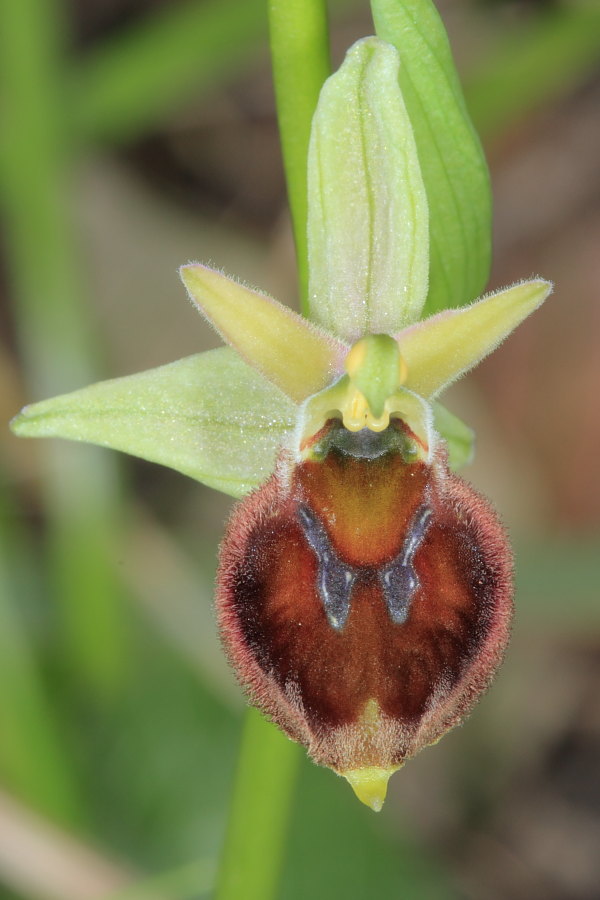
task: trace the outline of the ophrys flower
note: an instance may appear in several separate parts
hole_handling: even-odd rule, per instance
[[[292,737],[304,743],[315,760],[346,776],[362,801],[380,809],[389,775],[420,748],[433,742],[470,710],[500,661],[507,640],[512,601],[510,552],[502,528],[488,504],[451,470],[471,455],[471,432],[436,401],[440,392],[484,357],[549,294],[550,284],[541,280],[524,282],[463,307],[446,309],[422,319],[425,310],[442,307],[440,267],[430,255],[432,194],[398,78],[398,53],[392,45],[371,37],[355,44],[339,71],[325,84],[314,120],[309,162],[309,322],[268,297],[199,264],[184,265],[181,275],[192,299],[230,346],[137,375],[106,382],[26,408],[12,425],[19,435],[68,437],[107,445],[168,465],[243,500],[234,513],[222,547],[216,600],[224,644],[248,695]],[[465,249],[464,271],[472,265]]]

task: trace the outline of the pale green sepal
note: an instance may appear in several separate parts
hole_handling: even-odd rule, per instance
[[[425,397],[434,397],[455,380],[475,366],[492,351],[531,313],[538,308],[551,292],[552,283],[538,279],[519,283],[490,295],[469,306],[454,310],[447,310],[406,329],[395,337],[399,344],[401,354],[407,365],[406,387]]]
[[[433,424],[436,431],[445,441],[448,452],[448,465],[454,472],[473,461],[474,456],[475,432],[460,419],[437,401],[433,401],[432,405],[434,420]]]
[[[10,423],[14,434],[26,437],[57,437],[90,442],[122,451],[167,466],[234,497],[240,497],[266,480],[272,471],[277,452],[295,424],[296,407],[286,396],[245,363],[230,348],[220,348],[137,374],[98,383],[86,388],[28,406]]]
[[[419,318],[427,292],[428,254],[428,222],[427,203],[412,131],[398,84],[398,54],[394,48],[376,38],[366,38],[352,45],[341,68],[324,84],[313,121],[308,161],[308,229],[310,318],[350,343],[367,333],[394,332]]]
[[[343,343],[268,296],[248,288],[219,272],[200,264],[193,263],[181,267],[180,274],[191,300],[221,335],[247,362],[298,403],[322,389],[342,373],[344,360],[349,348]]]
[[[477,297],[485,287],[489,273],[491,253],[491,196],[488,169],[480,143],[467,112],[445,29],[433,2],[429,0],[370,0],[377,35],[395,46],[400,55],[399,83],[413,129],[429,206],[430,244],[429,291],[424,314],[432,314],[446,308],[461,306]]]

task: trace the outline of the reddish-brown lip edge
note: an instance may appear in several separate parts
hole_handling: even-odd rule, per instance
[[[235,507],[222,544],[217,582],[217,614],[224,648],[249,699],[294,740],[304,743],[315,762],[341,773],[373,767],[393,770],[425,746],[435,742],[468,714],[501,662],[509,635],[512,610],[512,556],[504,530],[489,503],[448,468],[444,449],[439,448],[432,464],[409,463],[393,453],[369,460],[331,452],[322,460],[297,463],[284,451],[270,480]],[[327,541],[326,560],[337,559],[352,586],[346,593],[347,618],[342,627],[332,627],[317,581],[324,574],[314,540],[310,544],[298,513],[305,504]],[[393,622],[382,576],[404,557],[416,509],[431,509],[431,521],[412,547],[416,586],[405,614]]]

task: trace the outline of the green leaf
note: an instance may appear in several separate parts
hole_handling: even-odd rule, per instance
[[[474,455],[475,432],[439,402],[434,401],[432,405],[434,416],[434,427],[447,444],[449,466],[454,472],[473,461]]]
[[[14,434],[26,437],[58,437],[89,442],[116,449],[165,465],[232,496],[240,497],[266,480],[272,471],[278,450],[294,426],[296,407],[288,398],[245,363],[228,347],[189,357],[139,374],[102,382],[80,390],[25,407],[12,423]]]
[[[524,319],[540,306],[552,291],[552,284],[541,279],[519,283],[490,295],[462,309],[447,310],[404,330],[401,334],[395,336],[407,366],[406,387],[424,397],[429,398],[436,396],[453,382],[475,366],[498,346]]]
[[[397,47],[401,60],[399,78],[402,93],[414,132],[429,208],[430,242],[429,292],[425,309],[426,314],[468,303],[481,293],[488,279],[491,254],[491,200],[488,170],[481,146],[467,112],[444,27],[431,0],[370,0],[377,35]]]
[[[427,203],[411,127],[398,84],[398,55],[394,48],[375,38],[365,38],[351,47],[341,68],[324,84],[314,118],[308,157],[309,318],[351,343],[367,333],[389,333],[419,319],[427,291],[428,241]]]

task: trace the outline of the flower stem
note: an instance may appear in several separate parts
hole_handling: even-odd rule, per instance
[[[301,307],[305,315],[307,310],[308,270],[306,225],[307,221],[307,158],[312,118],[323,83],[330,73],[330,60],[326,3],[322,0],[269,0],[269,22],[271,53],[278,119],[297,256]]]
[[[300,753],[299,748],[284,736],[255,709],[249,709],[244,726],[228,826],[219,871],[215,900],[272,900],[276,895]]]
[[[242,741],[227,832],[219,870],[216,900],[271,900],[276,894],[299,759],[299,750],[256,711],[251,709],[247,714]],[[306,312],[308,280],[307,236],[307,158],[312,118],[321,88],[330,71],[326,0],[269,0],[270,41],[279,126],[296,247],[302,310]]]

